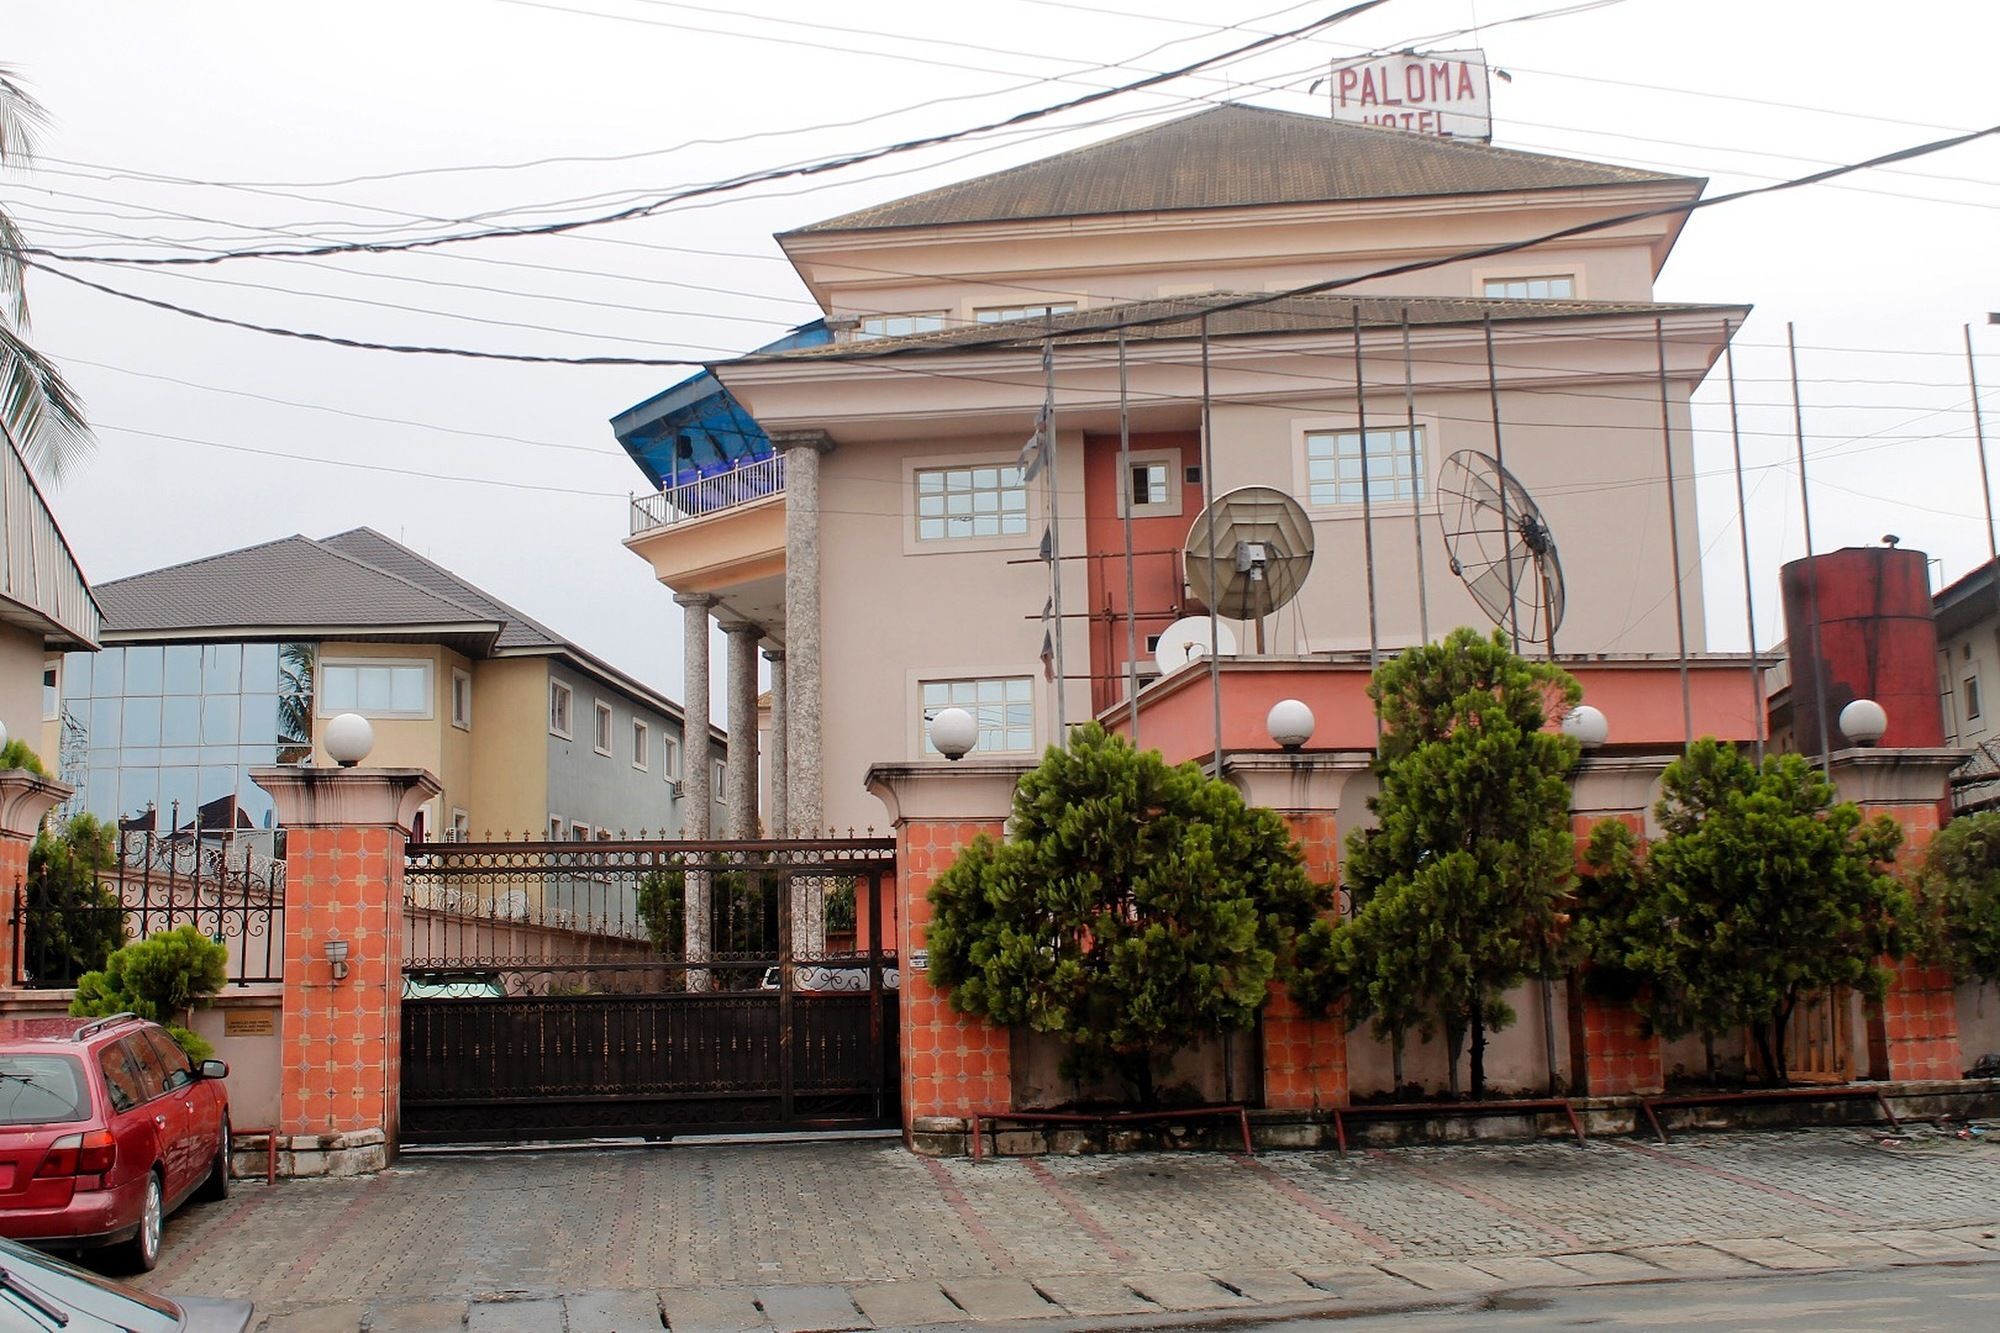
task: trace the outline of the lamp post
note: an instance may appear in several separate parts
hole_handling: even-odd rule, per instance
[[[1315,730],[1316,720],[1311,708],[1302,701],[1294,698],[1279,700],[1269,711],[1266,720],[1267,732],[1275,743],[1288,752],[1297,752],[1310,740]]]
[[[1853,700],[1842,709],[1837,720],[1838,729],[1856,746],[1865,748],[1877,745],[1888,728],[1888,717],[1883,707],[1875,701],[1863,698]]]
[[[971,713],[961,708],[949,707],[939,711],[929,722],[929,734],[932,746],[949,761],[956,762],[976,747],[978,737],[978,723]]]

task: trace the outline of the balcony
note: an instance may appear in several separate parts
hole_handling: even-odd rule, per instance
[[[630,537],[634,538],[782,495],[784,488],[784,455],[774,454],[713,475],[694,478],[632,501]]]

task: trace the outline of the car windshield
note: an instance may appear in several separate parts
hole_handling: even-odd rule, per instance
[[[81,1065],[73,1056],[35,1053],[0,1053],[0,1125],[22,1125],[76,1121],[86,1118],[90,1111],[90,1100]]]
[[[135,1333],[168,1333],[182,1327],[180,1308],[170,1301],[108,1279],[4,1238],[0,1239],[0,1327],[16,1327],[9,1317],[25,1322],[26,1328],[63,1328],[79,1312]],[[51,1307],[61,1313],[59,1318],[46,1313]]]

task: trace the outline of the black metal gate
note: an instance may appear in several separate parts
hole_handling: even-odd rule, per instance
[[[884,939],[884,889],[893,869],[893,841],[875,839],[738,842],[644,841],[449,843],[413,846],[406,865],[401,1138],[411,1143],[638,1136],[899,1124],[896,958]]]

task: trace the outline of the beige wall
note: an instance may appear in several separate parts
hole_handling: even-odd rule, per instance
[[[50,773],[56,771],[56,756],[45,733],[42,710],[42,676],[48,658],[42,634],[0,622],[0,723],[4,723],[8,738],[18,738],[35,747]]]
[[[473,836],[546,832],[549,809],[548,659],[540,657],[486,659],[475,664],[472,742],[474,760],[466,789]]]

